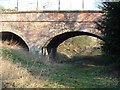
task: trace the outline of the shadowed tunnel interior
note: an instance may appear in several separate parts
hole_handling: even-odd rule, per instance
[[[15,34],[11,32],[0,32],[0,40],[5,41],[10,41],[18,43],[18,45],[28,51],[29,51],[29,47],[28,46],[22,38]]]
[[[78,31],[70,31],[72,32],[68,32],[60,34],[54,37],[49,40],[47,45],[44,46],[46,47],[48,51],[48,55],[50,53],[52,49],[56,49],[62,42],[72,37],[83,35],[85,35],[95,37],[103,41],[104,41],[102,37],[99,36],[88,32]]]

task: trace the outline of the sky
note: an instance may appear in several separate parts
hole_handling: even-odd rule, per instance
[[[58,5],[59,0],[23,0],[18,0],[18,10],[21,11],[25,11],[38,10],[36,9],[41,10],[58,10],[59,4]],[[97,0],[84,0],[84,7],[84,9],[82,5],[83,1],[83,0],[60,0],[60,10],[84,10],[82,9],[87,10],[99,10],[97,6],[98,2],[95,1]],[[13,9],[13,8],[17,7],[17,0],[0,0],[0,5],[4,6],[5,8],[9,8]],[[38,1],[38,8],[37,5],[37,1]]]

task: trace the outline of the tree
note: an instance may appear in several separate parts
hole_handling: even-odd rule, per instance
[[[120,73],[120,53],[119,55],[120,51],[120,1],[118,2],[104,2],[102,8],[102,9],[104,13],[102,18],[98,20],[97,27],[97,29],[101,30],[101,31],[103,35],[104,40],[105,38],[105,42],[102,46],[102,49],[104,53],[105,54],[113,57],[112,65],[110,64],[109,68],[114,70],[118,71],[118,83],[117,87],[120,87],[120,77],[119,79]]]
[[[104,53],[104,54],[109,55],[115,56],[116,57],[120,57],[120,53],[119,55],[120,51],[120,2],[104,2],[102,8],[102,9],[104,13],[102,18],[98,20],[97,27],[97,29],[101,30],[101,31],[103,35],[103,38],[107,41],[102,45],[102,49]]]

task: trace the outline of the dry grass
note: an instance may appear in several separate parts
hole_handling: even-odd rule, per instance
[[[28,68],[24,68],[20,67],[20,66],[19,62],[18,64],[14,64],[7,58],[3,58],[3,56],[1,61],[0,59],[0,63],[3,65],[0,66],[0,70],[2,70],[1,75],[2,73],[2,79],[1,77],[2,82],[2,86],[3,88],[8,87],[6,88],[10,87],[8,88],[12,87],[12,88],[14,87],[21,88],[25,87],[23,88],[41,88],[48,87],[51,82],[48,81],[43,79],[40,75],[40,71],[42,70],[34,70],[37,68],[33,67],[31,69],[32,71],[34,75],[33,75],[29,72]],[[54,85],[58,84],[54,82],[51,83],[53,84],[52,87],[54,87]],[[65,86],[59,85],[57,86],[62,87],[63,87]],[[35,72],[36,71],[38,72]]]
[[[2,77],[0,79],[2,82],[2,87],[22,87],[29,88],[40,87],[44,87],[43,81],[44,83],[48,81],[41,80],[39,76],[37,77],[32,76],[28,70],[27,66],[26,68],[24,68],[22,67],[20,62],[18,62],[15,64],[12,62],[14,57],[13,55],[13,58],[11,58],[9,57],[9,53],[8,56],[1,56],[0,59],[1,57],[0,63],[1,63],[0,67],[1,73],[0,71],[0,75],[2,75]],[[4,49],[5,48],[7,50],[11,49],[11,51],[12,49],[14,53],[12,54],[17,53],[21,53],[23,54],[20,56],[21,55],[18,55],[22,58],[26,59],[27,56],[29,60],[32,60],[36,58],[31,54],[27,52],[23,51],[23,50],[19,45],[17,42],[13,42],[12,40],[10,41],[0,41],[0,47]],[[24,58],[22,55],[26,55],[25,56]],[[18,59],[17,61],[19,61]],[[26,61],[27,63],[27,60]]]
[[[11,63],[9,59],[7,58],[2,58],[2,60],[0,62],[2,65],[0,68],[1,71],[2,69],[2,77],[3,87],[17,87],[15,86],[19,87],[17,86],[22,87],[30,88],[37,87],[42,87],[45,86],[41,83],[45,82],[44,83],[46,82],[41,79],[38,78],[40,77],[34,77],[31,75],[30,74],[27,70],[26,68],[18,67],[21,65],[17,64],[19,65]]]
[[[7,40],[5,41],[0,41],[0,47],[5,48],[18,49],[22,49],[18,43],[12,40],[8,41]]]

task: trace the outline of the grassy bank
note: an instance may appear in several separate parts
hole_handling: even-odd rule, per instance
[[[71,87],[80,88],[112,88],[116,87],[118,81],[117,78],[113,77],[109,75],[103,75],[104,69],[105,66],[98,64],[98,65],[94,63],[89,63],[90,61],[87,59],[80,59],[80,62],[68,63],[42,63],[41,60],[37,59],[33,57],[29,57],[29,54],[26,52],[19,50],[10,49],[6,48],[2,48],[1,51],[2,51],[1,55],[2,60],[0,60],[0,63],[3,65],[0,67],[2,71],[2,84],[3,88],[13,87],[20,88],[39,88],[37,87],[44,88],[73,88]],[[86,62],[83,61],[86,60]],[[92,61],[94,62],[94,60]]]

